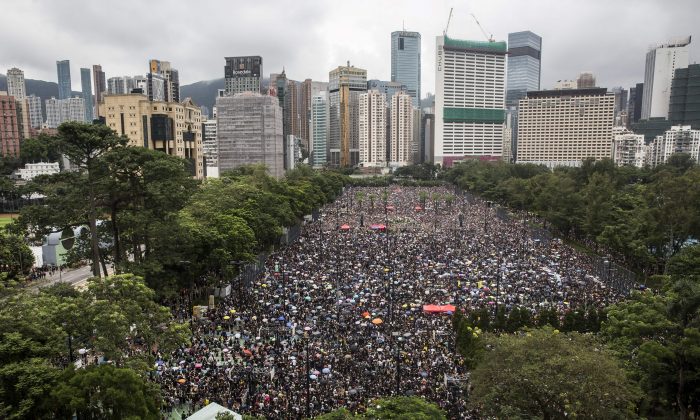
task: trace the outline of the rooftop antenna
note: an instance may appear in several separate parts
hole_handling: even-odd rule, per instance
[[[451,19],[453,12],[453,8],[451,8],[450,11],[448,18],[448,20],[444,30],[443,33],[444,36],[447,36],[447,33]]]
[[[482,32],[489,42],[495,42],[495,41],[492,34],[489,35],[484,29],[476,17],[472,12],[471,15],[474,19],[476,23]]]
[[[405,26],[405,20],[402,20],[402,25],[404,33],[406,29]]]

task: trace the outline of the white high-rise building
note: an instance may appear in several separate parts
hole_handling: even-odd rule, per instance
[[[386,142],[387,138],[386,134],[387,118],[386,96],[377,90],[371,90],[366,93],[359,94],[359,115],[358,119],[359,133],[359,162],[361,166],[370,167],[381,167],[386,166]],[[411,97],[409,95],[408,99],[410,104]]]
[[[657,136],[649,146],[647,154],[647,163],[652,167],[666,163],[673,154],[680,153],[689,154],[692,159],[696,162],[700,162],[700,130],[694,130],[689,126],[673,126],[665,132],[663,136]]]
[[[47,119],[46,123],[48,128],[57,128],[61,123],[70,121],[85,122],[85,115],[84,100],[80,97],[76,97],[60,100],[53,97],[45,101],[46,107]]]
[[[22,101],[26,96],[26,87],[25,83],[24,72],[20,69],[16,68],[12,68],[7,71],[7,92],[9,96],[14,96],[16,101]]]
[[[311,104],[311,113],[309,134],[310,138],[309,143],[311,147],[310,153],[312,166],[317,168],[322,167],[326,164],[327,160],[328,134],[328,118],[329,114],[328,103],[328,96],[327,91],[322,91],[312,97]]]
[[[41,128],[43,121],[41,102],[41,98],[34,95],[30,95],[25,98],[27,105],[29,113],[29,121],[31,127],[37,129]]]
[[[613,133],[614,138],[613,143],[613,159],[616,165],[621,166],[634,166],[640,168],[644,166],[646,158],[647,150],[643,134],[636,134],[622,127],[615,127]]]
[[[668,118],[672,82],[676,68],[688,68],[689,61],[688,54],[691,37],[689,36],[653,48],[647,53],[645,71],[644,88],[642,99],[641,119],[648,119],[654,117]]]
[[[217,123],[216,119],[208,119],[203,122],[203,140],[202,144],[203,148],[203,152],[206,162],[206,166],[211,167],[218,167],[218,156],[217,133]]]
[[[436,71],[435,122],[435,163],[449,168],[454,162],[473,157],[497,160],[501,160],[503,137],[506,67],[507,42],[486,42],[452,39],[446,36],[437,36]]]
[[[391,99],[391,129],[390,150],[389,157],[391,166],[405,166],[411,164],[413,159],[414,131],[414,113],[412,97],[406,93],[398,92]]]
[[[613,137],[613,131],[615,96],[604,88],[555,90],[527,92],[527,98],[519,100],[518,137],[516,162],[542,164],[549,167],[564,166],[580,166],[582,161],[587,158],[601,159],[611,157],[611,148]]]

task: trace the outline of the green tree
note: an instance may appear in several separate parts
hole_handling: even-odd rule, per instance
[[[39,162],[57,162],[61,163],[61,146],[58,137],[45,134],[40,134],[34,138],[29,138],[22,141],[20,149],[20,157],[23,164]]]
[[[634,418],[635,403],[639,395],[638,389],[628,380],[624,371],[619,367],[615,358],[593,338],[575,333],[567,334],[558,333],[550,328],[544,328],[517,335],[492,336],[487,339],[489,351],[473,371],[471,377],[473,389],[470,404],[484,416],[499,418],[541,418],[548,419],[574,417],[595,419],[606,418]]]
[[[65,371],[61,380],[51,394],[59,406],[65,407],[70,414],[63,418],[72,418],[73,411],[79,418],[94,418],[119,420],[124,419],[151,419],[156,420],[161,418],[160,411],[161,402],[159,390],[155,384],[148,382],[131,369],[119,368],[109,365],[100,365],[78,370],[69,369]]]
[[[641,384],[646,395],[648,411],[653,415],[663,415],[673,412],[683,419],[689,418],[691,413],[697,414],[700,410],[700,283],[686,278],[678,278],[672,280],[662,294],[644,293],[636,293],[628,300],[608,308],[608,317],[601,330],[612,346]]]
[[[107,126],[71,122],[61,124],[58,129],[61,148],[73,167],[77,168],[79,172],[67,186],[79,190],[80,194],[69,194],[66,198],[79,201],[73,204],[83,204],[84,215],[90,231],[92,266],[93,275],[100,276],[100,259],[99,240],[97,228],[97,220],[101,212],[99,206],[101,199],[99,195],[98,186],[102,181],[100,176],[105,173],[99,169],[100,159],[109,151],[115,148],[125,146],[129,140],[125,137],[120,137]]]
[[[131,340],[141,340],[147,349],[156,346],[165,353],[178,345],[187,342],[188,329],[183,325],[173,322],[168,308],[161,306],[154,301],[155,292],[146,286],[142,278],[129,274],[89,279],[87,291],[82,294],[85,317],[90,320],[89,331],[83,331],[84,335],[90,337],[91,344],[99,352],[121,364],[126,360]]]
[[[0,268],[6,275],[5,281],[12,280],[20,280],[23,275],[27,274],[35,262],[34,255],[23,239],[16,235],[6,234],[0,230]]]
[[[446,419],[446,415],[437,405],[430,403],[419,397],[411,397],[399,396],[401,397],[382,398],[371,401],[366,412],[363,417],[367,419],[394,419],[417,420],[435,420]]]

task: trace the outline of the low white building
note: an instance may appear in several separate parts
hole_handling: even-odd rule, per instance
[[[60,171],[59,162],[50,163],[46,162],[42,162],[40,163],[30,163],[26,164],[23,168],[18,169],[16,173],[18,178],[27,181],[31,180],[35,177],[41,175],[50,175],[59,173]]]
[[[644,135],[640,134],[636,134],[623,128],[613,128],[613,160],[617,166],[634,166],[640,168],[645,165],[647,147],[644,139]]]

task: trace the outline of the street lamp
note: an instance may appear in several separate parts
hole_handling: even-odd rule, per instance
[[[229,262],[230,267],[231,266],[236,266],[238,269],[238,291],[239,305],[243,306],[243,291],[242,282],[243,282],[241,270],[240,266],[248,263],[247,261],[239,260],[233,260]],[[246,268],[246,273],[247,275],[248,271]]]
[[[311,336],[310,336],[312,328],[309,325],[304,328],[304,336],[306,340],[305,362],[306,380],[306,418],[310,418],[310,376],[309,349],[310,340]]]
[[[188,296],[188,308],[187,310],[189,319],[192,320],[193,302],[192,293],[192,289],[194,285],[194,274],[190,279],[187,296]],[[183,266],[188,270],[191,268],[191,261],[182,260],[178,263]]]
[[[409,339],[412,333],[407,332],[402,335],[398,332],[392,332],[392,336],[394,337],[396,345],[395,359],[396,367],[395,395],[399,395],[400,391],[401,369],[401,362],[400,355],[403,343]]]

